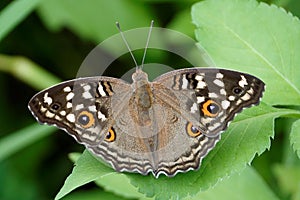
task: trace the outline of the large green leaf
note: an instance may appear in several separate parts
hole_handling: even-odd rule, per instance
[[[291,110],[287,110],[277,109],[270,107],[265,104],[261,104],[260,106],[251,108],[238,115],[234,121],[230,125],[228,130],[224,133],[222,133],[222,138],[215,148],[208,155],[204,160],[199,171],[195,172],[191,172],[184,174],[179,174],[172,178],[162,177],[158,179],[151,177],[146,177],[134,175],[128,176],[132,178],[132,183],[138,187],[140,192],[147,194],[149,196],[155,195],[157,199],[167,199],[171,197],[183,197],[189,194],[195,194],[212,186],[225,176],[229,175],[234,171],[241,171],[246,165],[246,164],[251,162],[256,154],[260,154],[270,147],[270,137],[273,137],[274,119],[280,116],[295,113]]]
[[[139,191],[149,197],[155,196],[157,199],[182,198],[189,194],[193,195],[212,186],[219,180],[235,171],[241,171],[254,158],[255,154],[260,154],[266,149],[270,147],[270,137],[273,137],[273,129],[274,119],[282,115],[294,114],[294,111],[273,108],[263,104],[258,107],[254,107],[246,110],[237,116],[236,120],[232,122],[228,130],[222,134],[222,139],[207,157],[205,158],[199,171],[193,171],[183,174],[178,174],[173,178],[169,178],[162,176],[156,179],[151,175],[147,176],[126,173],[131,183],[137,187]],[[129,191],[134,191],[131,185],[125,185],[130,183],[123,175],[115,172],[111,169],[107,167],[97,160],[86,151],[76,163],[76,165],[71,175],[69,176],[60,192],[57,196],[58,199],[78,187],[89,182],[97,180],[97,182],[105,188],[118,194],[118,191],[123,191],[122,193],[126,195]],[[123,180],[121,185],[116,184],[118,179]],[[131,193],[135,197],[139,197],[139,194]]]
[[[264,101],[271,104],[282,105],[295,104],[299,105],[300,101],[300,57],[297,52],[300,52],[300,24],[298,18],[294,17],[281,8],[274,6],[270,6],[264,3],[259,3],[253,0],[207,0],[194,5],[192,9],[192,16],[194,24],[197,26],[196,37],[200,44],[208,53],[214,61],[217,67],[231,68],[256,75],[262,79],[266,84],[267,88]]]

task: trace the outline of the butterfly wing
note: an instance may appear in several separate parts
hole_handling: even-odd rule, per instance
[[[122,80],[114,78],[99,76],[100,77],[83,78],[64,82],[42,91],[35,95],[29,102],[28,106],[32,113],[40,123],[51,125],[54,125],[66,131],[78,141],[86,146],[92,146],[99,145],[107,135],[114,122],[114,118],[113,115],[118,115],[118,109],[120,110],[122,106],[122,100],[128,98],[130,90],[130,85]],[[114,104],[113,112],[111,104]]]
[[[176,70],[162,75],[153,81],[158,85],[162,85],[170,89],[175,97],[180,103],[180,107],[174,107],[175,110],[179,111],[182,115],[205,135],[209,137],[214,137],[218,135],[227,128],[228,124],[238,112],[241,112],[243,108],[249,107],[253,105],[258,104],[264,90],[264,83],[259,79],[251,75],[223,69],[205,68],[187,68],[189,69]],[[163,91],[157,90],[158,92],[157,97],[162,97],[162,100],[171,105],[177,105],[172,103],[172,98],[168,98],[169,94],[164,93]]]

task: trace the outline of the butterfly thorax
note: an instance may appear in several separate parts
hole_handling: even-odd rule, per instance
[[[148,75],[140,69],[138,69],[132,76],[133,82],[132,86],[134,91],[131,100],[132,105],[131,109],[131,113],[134,115],[133,118],[138,125],[141,126],[146,126],[151,124],[151,119],[149,111],[151,110],[153,101],[153,95],[152,91],[151,86],[148,80]]]

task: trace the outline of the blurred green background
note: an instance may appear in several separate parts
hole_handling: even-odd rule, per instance
[[[190,7],[197,1],[193,0],[182,1],[178,0],[92,0],[82,1],[60,0],[39,0],[15,1],[1,0],[0,5],[0,87],[1,94],[0,103],[0,156],[0,200],[21,199],[25,200],[38,199],[53,199],[63,184],[65,179],[73,168],[73,164],[68,158],[69,152],[82,152],[84,148],[62,131],[55,128],[41,128],[37,130],[37,123],[27,108],[27,104],[31,97],[41,89],[63,80],[75,78],[78,69],[85,57],[95,46],[108,37],[118,33],[114,23],[118,20],[124,30],[148,26],[153,18],[156,27],[164,27],[180,31],[193,38],[194,30],[190,14]],[[274,181],[272,175],[265,167],[274,157],[268,152],[255,160],[254,164],[259,168],[262,174],[275,190],[278,186]],[[132,66],[132,59],[127,55],[120,58],[106,75],[121,77],[126,66]],[[270,1],[266,3],[274,3],[290,11],[296,16],[300,16],[300,4],[298,0]],[[178,66],[178,60],[174,59],[174,55],[158,54],[154,52],[153,55],[158,56],[157,62],[166,63],[171,66]],[[287,141],[280,140],[281,134],[277,134],[278,139],[272,148],[275,148],[275,153],[283,154],[287,152],[276,151],[276,147]],[[79,189],[85,191],[96,186],[89,184]],[[286,121],[281,119],[282,127],[289,127]],[[142,56],[142,52],[137,52],[138,56]],[[41,73],[46,77],[40,77]]]

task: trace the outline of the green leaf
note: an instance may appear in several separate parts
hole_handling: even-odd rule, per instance
[[[38,13],[49,29],[58,30],[67,27],[83,38],[91,40],[97,43],[118,32],[115,26],[115,22],[118,21],[126,29],[144,26],[148,26],[153,16],[150,11],[144,6],[143,2],[136,1],[122,0],[104,1],[94,0],[78,1],[75,3],[71,0],[53,0],[49,1],[45,1],[39,6]]]
[[[254,200],[252,199],[259,200],[274,200],[278,199],[278,198],[267,185],[258,173],[254,169],[250,167],[246,167],[240,174],[238,173],[234,174],[228,178],[226,178],[219,183],[219,184],[212,188],[206,191],[199,193],[195,196],[188,199],[193,200],[199,200],[197,199],[206,200],[213,200],[218,199],[227,200]]]
[[[294,122],[292,126],[291,132],[291,136],[290,140],[291,144],[292,145],[294,150],[296,151],[299,158],[300,158],[300,120],[298,120]]]
[[[280,164],[273,166],[273,170],[278,183],[280,187],[286,195],[292,195],[292,198],[290,199],[297,199],[296,196],[298,196],[299,198],[300,192],[300,170],[299,165],[297,166],[289,166],[279,165]]]
[[[190,9],[186,9],[188,10],[184,10],[176,15],[168,26],[169,29],[179,31],[184,34],[189,36],[190,37],[194,37],[194,28],[192,23],[191,22]],[[178,41],[174,41],[172,42],[176,42]]]
[[[114,170],[106,166],[98,160],[97,160],[86,150],[85,150],[81,157],[76,161],[75,166],[73,169],[72,173],[69,175],[60,191],[59,192],[56,196],[55,199],[60,199],[64,196],[69,193],[76,188],[83,185],[96,180],[102,177],[102,176],[106,176],[112,173],[117,173]]]
[[[217,67],[229,68],[249,73],[260,77],[266,84],[267,88],[263,100],[268,103],[279,105],[299,105],[300,99],[300,72],[299,68],[300,62],[300,56],[297,55],[300,50],[300,24],[298,19],[284,10],[273,5],[270,6],[264,3],[259,3],[253,0],[208,0],[195,4],[192,8],[192,18],[194,23],[197,27],[196,33],[196,37],[200,44],[208,53],[214,61]]]
[[[138,193],[136,188],[132,186],[129,182],[130,181],[125,174],[115,172],[112,168],[108,167],[93,156],[86,150],[85,150],[83,154],[78,158],[78,153],[73,153],[69,156],[71,156],[72,160],[76,160],[74,168],[72,172],[66,180],[63,186],[57,195],[55,199],[59,199],[63,197],[69,193],[73,190],[87,183],[94,181],[105,189],[119,195],[129,198],[141,198],[145,197],[142,194]]]
[[[87,191],[82,191],[73,193],[63,198],[63,200],[117,200],[115,199],[122,200],[126,200],[126,199],[119,196],[117,196],[113,194],[99,190],[94,190],[90,191],[91,190]]]
[[[193,195],[214,185],[221,179],[226,176],[231,174],[235,171],[237,172],[243,170],[246,165],[251,162],[256,154],[260,154],[270,147],[270,137],[274,137],[274,119],[283,115],[294,114],[296,111],[272,108],[263,103],[259,106],[247,109],[237,116],[235,120],[230,125],[227,131],[222,134],[222,138],[213,150],[204,159],[201,167],[199,171],[192,171],[185,174],[179,174],[172,178],[168,178],[163,176],[158,179],[151,177],[145,177],[137,175],[128,175],[132,180],[132,184],[138,187],[140,192],[144,193],[150,197],[155,195],[156,199],[182,198],[188,195],[188,194]]]
[[[32,12],[41,1],[42,0],[19,0],[17,1],[12,1],[5,9],[0,12],[0,41],[15,27]]]
[[[56,130],[54,127],[42,126],[36,123],[32,125],[20,130],[13,133],[4,138],[1,138],[0,143],[0,162],[23,148],[28,146],[34,143],[44,137],[50,134]]]
[[[137,188],[130,184],[130,179],[124,174],[117,173],[102,177],[101,178],[96,180],[95,183],[100,186],[104,188],[105,190],[110,191],[120,196],[122,196],[128,198],[136,198],[140,199],[141,198],[146,199],[143,194],[139,193]]]
[[[204,160],[199,171],[192,171],[184,174],[182,173],[178,174],[173,178],[169,178],[162,176],[156,179],[151,175],[147,176],[136,174],[126,173],[127,178],[122,174],[115,172],[97,160],[86,151],[76,163],[76,165],[72,173],[68,178],[56,198],[58,199],[78,187],[89,182],[97,180],[97,183],[107,189],[117,194],[122,194],[126,196],[131,193],[136,198],[141,197],[129,183],[128,178],[132,184],[138,188],[139,192],[144,193],[147,197],[151,197],[155,196],[156,199],[182,198],[188,195],[194,195],[201,191],[206,189],[215,184],[224,177],[233,173],[233,171],[242,171],[248,163],[250,163],[256,154],[260,154],[266,149],[270,147],[270,137],[273,137],[274,119],[283,115],[295,114],[295,111],[289,110],[278,109],[270,107],[265,104],[261,104],[260,106],[251,108],[238,115],[229,127],[228,131],[222,134],[222,138],[215,148],[209,154]],[[121,184],[117,184],[119,179]]]

